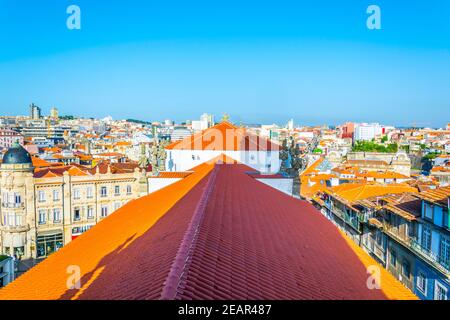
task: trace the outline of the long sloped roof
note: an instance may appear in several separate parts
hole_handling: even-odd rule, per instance
[[[377,265],[375,261],[348,240],[310,204],[287,195],[257,181],[246,174],[247,167],[239,164],[215,164],[208,163],[195,168],[193,173],[182,180],[154,193],[126,205],[0,291],[0,299],[385,299],[390,298],[411,299],[416,297],[386,272],[382,273],[382,290],[370,290],[367,286],[367,265]],[[81,275],[81,289],[68,289],[67,281],[73,266],[79,267]]]

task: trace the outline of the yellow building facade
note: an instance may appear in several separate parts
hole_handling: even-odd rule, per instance
[[[103,173],[98,169],[90,173],[78,174],[77,167],[69,170],[61,169],[60,174],[50,174],[43,176],[36,175],[28,152],[17,144],[8,150],[0,167],[0,211],[1,215],[0,236],[0,252],[4,254],[20,256],[24,259],[31,258],[44,258],[68,243],[122,206],[126,203],[143,195],[148,191],[146,173],[138,168],[131,169],[126,172],[112,172],[110,165]]]

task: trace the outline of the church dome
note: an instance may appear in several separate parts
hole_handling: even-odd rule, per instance
[[[32,164],[32,160],[30,155],[28,151],[21,146],[18,142],[15,142],[8,150],[3,157],[2,164]]]

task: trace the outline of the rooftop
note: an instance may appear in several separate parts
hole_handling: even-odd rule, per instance
[[[331,190],[326,190],[327,193],[336,195],[345,200],[350,202],[364,199],[376,196],[381,196],[389,194],[398,194],[408,192],[413,193],[417,193],[417,188],[413,188],[406,184],[391,184],[387,185],[383,184],[361,183],[346,183],[335,187],[332,187]]]
[[[445,187],[434,189],[427,190],[423,192],[420,193],[420,198],[421,198],[429,202],[437,204],[443,206],[448,206],[448,199],[450,196],[450,186],[446,186],[448,187]]]
[[[194,168],[193,173],[178,182],[144,197],[132,201],[36,266],[0,291],[0,299],[415,299],[414,295],[404,287],[387,272],[382,271],[381,290],[370,290],[367,286],[367,267],[377,263],[342,234],[310,204],[284,194],[254,179],[247,174],[248,168],[240,164],[216,164],[209,162]],[[79,266],[81,274],[81,289],[67,289],[67,271],[70,266]]]
[[[263,138],[251,133],[246,129],[237,127],[230,123],[225,121],[218,124],[197,134],[195,134],[180,141],[174,142],[165,148],[169,150],[196,150],[241,151],[245,150],[260,151],[273,150],[278,151],[281,147],[267,139]]]

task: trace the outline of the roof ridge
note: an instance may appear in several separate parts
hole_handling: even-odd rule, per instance
[[[218,169],[216,165],[208,177],[208,181],[195,208],[194,213],[184,235],[167,277],[164,283],[161,295],[161,299],[166,300],[174,300],[178,293],[179,288],[185,287],[182,284],[182,279],[187,275],[186,271],[189,267],[191,260],[191,254],[196,242],[200,225],[203,220],[204,215],[209,198],[212,192]]]

